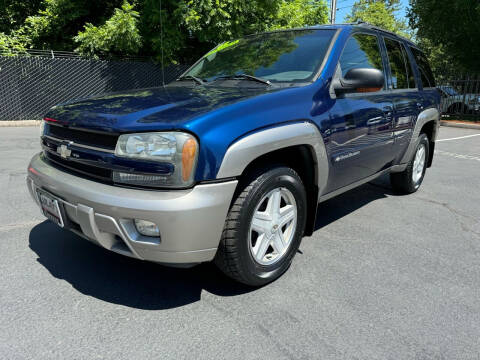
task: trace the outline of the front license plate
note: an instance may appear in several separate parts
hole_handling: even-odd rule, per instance
[[[42,190],[37,189],[37,194],[41,207],[43,214],[49,219],[59,226],[63,228],[64,226],[64,222],[62,216],[62,211],[61,213],[59,202],[53,196],[46,192]]]

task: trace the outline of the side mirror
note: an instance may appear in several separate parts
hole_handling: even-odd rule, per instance
[[[381,90],[384,85],[384,76],[381,70],[368,68],[358,68],[354,69],[351,69],[342,77],[336,80],[333,85],[336,94],[354,93],[361,92],[372,92]]]

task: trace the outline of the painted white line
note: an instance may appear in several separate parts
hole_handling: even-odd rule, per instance
[[[437,141],[435,142],[448,141],[461,139],[473,137],[480,136],[480,134],[472,134],[474,135],[470,135],[459,137],[444,139],[435,140]]]
[[[435,154],[443,155],[461,159],[474,160],[479,161],[480,163],[480,157],[470,155],[466,155],[449,152],[440,150],[435,150]]]

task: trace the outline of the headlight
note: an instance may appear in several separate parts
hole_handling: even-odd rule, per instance
[[[177,132],[152,132],[150,133],[141,133],[121,135],[118,140],[115,152],[116,156],[136,159],[171,163],[174,167],[173,173],[169,174],[142,174],[119,172],[115,171],[113,175],[114,182],[145,186],[168,187],[184,187],[192,185],[198,156],[198,143],[194,136],[187,133]]]

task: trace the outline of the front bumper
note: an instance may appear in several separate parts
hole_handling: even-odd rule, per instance
[[[71,225],[69,229],[97,244],[109,250],[135,258],[167,264],[186,264],[203,262],[212,260],[216,253],[225,221],[237,182],[233,181],[212,184],[198,185],[191,189],[185,190],[155,191],[124,188],[99,183],[69,174],[50,165],[38,154],[33,157],[29,166],[27,185],[32,196],[38,204],[35,188],[44,189],[56,197],[63,205],[67,217]],[[160,230],[160,238],[145,237],[139,234],[133,225],[133,219],[147,220],[156,223]]]

